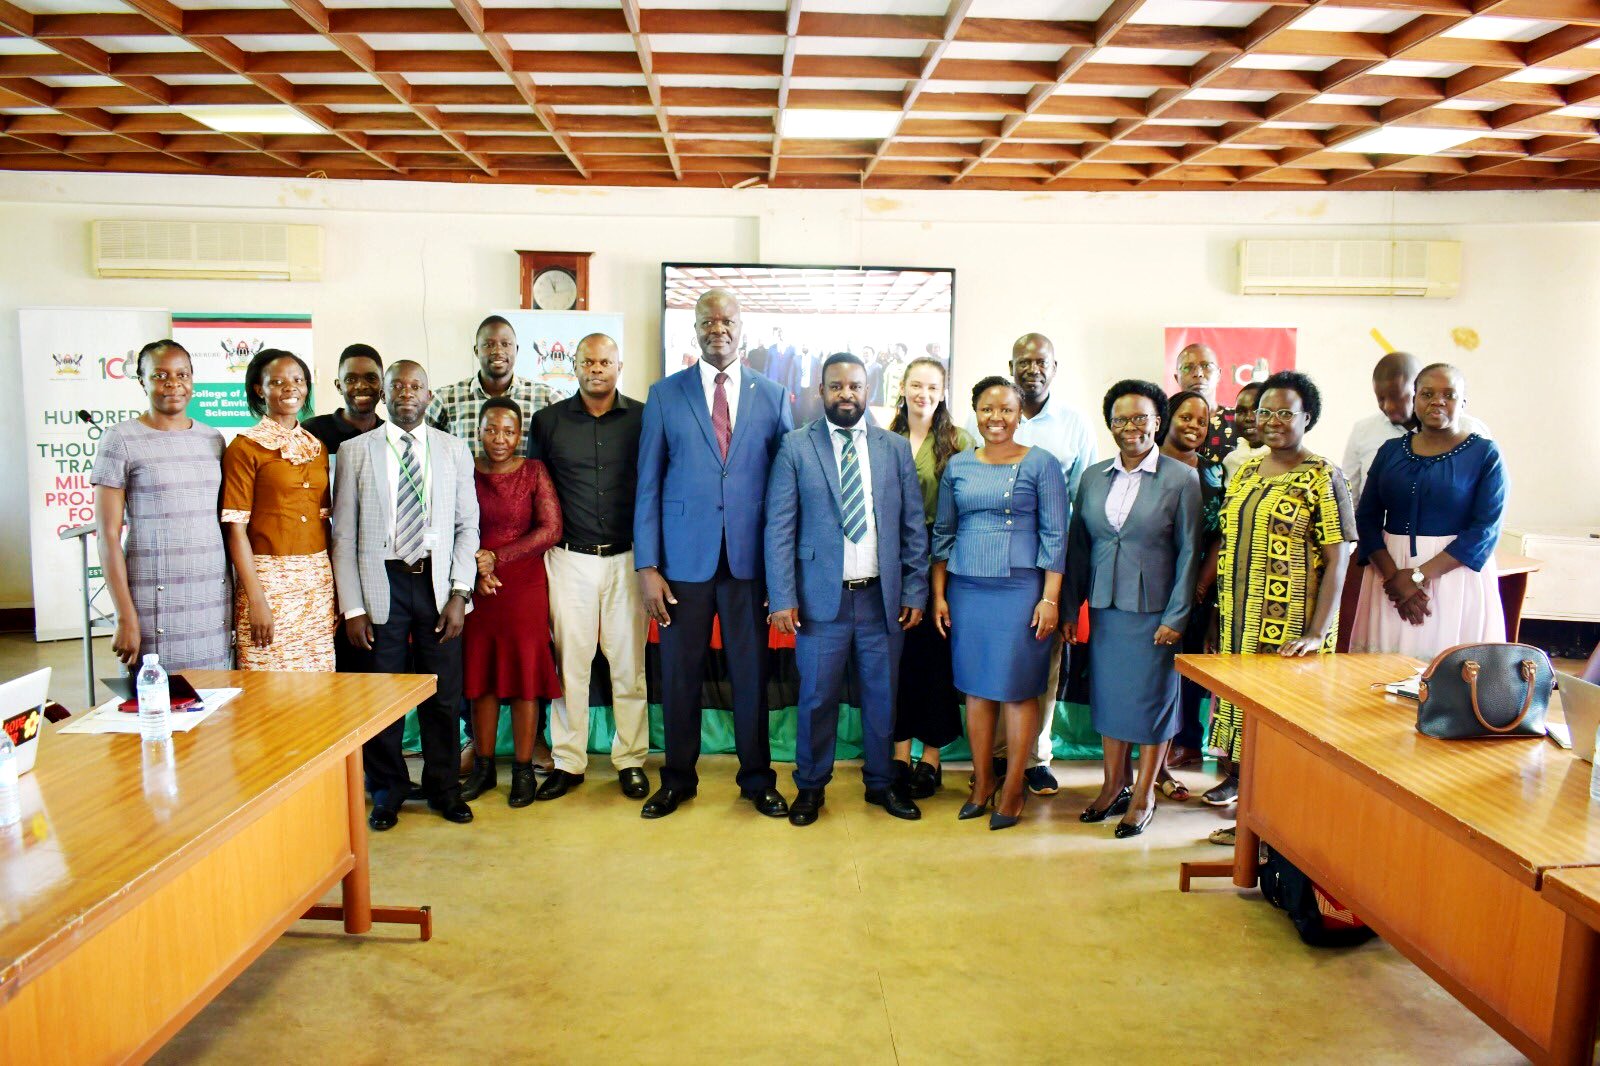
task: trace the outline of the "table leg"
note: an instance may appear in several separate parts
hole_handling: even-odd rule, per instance
[[[1528,583],[1528,572],[1500,575],[1499,584],[1507,641],[1512,642],[1518,641],[1522,611]]]
[[[1233,882],[1237,888],[1254,888],[1258,881],[1259,838],[1249,823],[1250,799],[1253,789],[1252,778],[1256,760],[1253,749],[1254,729],[1249,712],[1243,712],[1240,764],[1238,768],[1239,790],[1237,802],[1233,870]]]
[[[1549,1062],[1562,1064],[1588,1064],[1594,1061],[1597,1016],[1600,1012],[1600,936],[1577,917],[1567,915],[1558,970],[1558,982],[1551,1031]]]

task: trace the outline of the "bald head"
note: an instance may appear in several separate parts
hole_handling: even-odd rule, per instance
[[[1193,391],[1202,394],[1214,408],[1216,404],[1216,392],[1220,376],[1220,362],[1214,350],[1206,343],[1196,342],[1185,346],[1178,354],[1174,376],[1180,391]]]
[[[622,357],[614,340],[604,333],[593,333],[582,338],[575,348],[573,358],[580,391],[586,401],[592,401],[601,410],[608,409],[616,392],[622,366]]]
[[[1412,416],[1415,380],[1419,371],[1420,361],[1410,353],[1396,351],[1385,354],[1375,365],[1372,380],[1373,391],[1380,409],[1393,425],[1405,425]]]
[[[742,331],[742,324],[738,300],[735,294],[725,288],[713,288],[701,295],[695,306],[695,323],[696,337],[704,360],[722,371],[732,364],[736,358]]]
[[[1052,342],[1042,334],[1030,332],[1014,341],[1010,366],[1012,377],[1022,394],[1023,410],[1028,417],[1034,417],[1048,399],[1050,387],[1056,371],[1056,364]]]

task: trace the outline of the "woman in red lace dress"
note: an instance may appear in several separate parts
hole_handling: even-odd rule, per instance
[[[544,464],[518,455],[522,434],[522,412],[514,400],[495,396],[481,407],[479,434],[483,454],[476,462],[475,483],[480,513],[479,578],[472,612],[468,613],[464,635],[464,694],[473,704],[476,756],[473,769],[463,787],[463,799],[472,799],[496,786],[495,750],[500,704],[511,703],[514,756],[509,805],[522,808],[534,799],[535,789],[532,757],[539,699],[552,699],[562,695],[553,655],[544,553],[562,538],[562,522],[557,495]]]

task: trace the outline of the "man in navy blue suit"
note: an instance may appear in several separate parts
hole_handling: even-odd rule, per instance
[[[866,423],[867,372],[859,357],[837,352],[822,363],[818,393],[824,417],[784,436],[767,488],[766,569],[772,624],[781,632],[794,635],[800,683],[795,776],[798,794],[788,816],[793,825],[809,825],[817,819],[833,769],[841,689],[847,669],[853,670],[861,705],[866,799],[902,819],[920,819],[920,810],[892,779],[894,717],[902,632],[919,623],[927,599],[928,543],[921,493],[912,452],[905,438]]]
[[[656,383],[650,390],[641,432],[634,528],[635,561],[645,608],[659,626],[666,749],[660,787],[640,812],[646,819],[664,817],[697,792],[701,725],[701,694],[714,616],[718,620],[731,684],[740,793],[764,815],[782,818],[789,812],[771,765],[766,694],[767,633],[762,545],[768,472],[782,437],[793,425],[783,387],[741,366],[737,356],[742,327],[738,299],[726,289],[712,289],[700,297],[695,309],[695,331],[702,358],[695,364]]]

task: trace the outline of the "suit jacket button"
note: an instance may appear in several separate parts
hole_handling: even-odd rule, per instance
[[[164,585],[156,585],[156,591],[160,592],[164,590]]]
[[[158,627],[155,632],[159,635],[164,634],[164,628]]]

